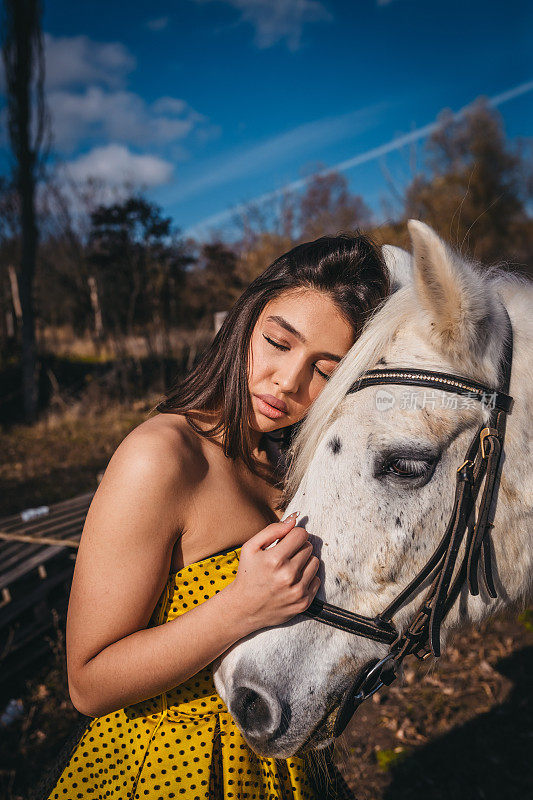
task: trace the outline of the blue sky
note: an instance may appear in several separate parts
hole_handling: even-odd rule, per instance
[[[159,203],[181,229],[205,237],[214,224],[223,230],[231,218],[230,208],[258,197],[268,196],[297,181],[319,164],[328,168],[341,163],[353,191],[361,194],[380,220],[387,215],[381,202],[390,195],[385,172],[401,188],[412,175],[413,161],[421,157],[425,132],[444,106],[457,111],[480,95],[495,98],[510,138],[533,136],[533,67],[531,55],[532,6],[521,0],[492,1],[346,0],[132,0],[126,5],[115,0],[93,0],[89,3],[44,0],[49,102],[54,122],[55,150],[77,180],[92,174],[111,184],[127,179],[146,186],[147,196]],[[406,135],[416,143],[398,145]]]

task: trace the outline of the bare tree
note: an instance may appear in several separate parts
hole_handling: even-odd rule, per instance
[[[528,170],[527,154],[506,138],[502,120],[497,111],[489,107],[483,99],[477,99],[459,119],[448,110],[441,113],[438,127],[428,139],[424,169],[415,176],[406,193],[406,214],[426,221],[456,245],[471,251],[475,257],[486,263],[509,261],[517,268],[527,265],[530,260],[533,240],[533,223],[530,211],[533,186],[529,181],[531,174]]]
[[[311,176],[300,199],[299,216],[300,237],[304,240],[310,240],[326,235],[334,235],[341,231],[349,231],[369,225],[371,218],[371,212],[360,196],[351,193],[346,176],[334,170],[327,172],[320,168],[317,173]]]
[[[38,240],[35,203],[36,184],[43,161],[48,128],[48,122],[44,97],[44,80],[45,70],[43,40],[41,22],[43,9],[40,0],[3,0],[2,51],[6,82],[9,139],[13,157],[14,182],[19,199],[20,217],[20,259],[17,271],[17,277],[22,315],[22,373],[24,408],[26,417],[29,421],[35,417],[37,409],[37,385],[35,331],[35,319],[33,299],[33,286]]]

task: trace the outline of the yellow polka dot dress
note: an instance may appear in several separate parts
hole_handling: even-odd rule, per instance
[[[80,798],[95,800],[166,800],[172,798],[181,800],[322,800],[315,789],[306,758],[293,757],[287,760],[259,757],[249,748],[214,686],[211,666],[207,666],[184,683],[165,693],[91,721],[76,746],[47,800],[76,800]],[[170,575],[148,626],[164,624],[213,596],[233,580],[237,572],[239,549],[208,557]]]

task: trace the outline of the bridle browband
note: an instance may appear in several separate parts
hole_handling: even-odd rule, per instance
[[[513,331],[507,310],[508,332],[501,360],[501,389],[495,390],[457,375],[409,368],[374,369],[366,371],[348,390],[349,395],[370,385],[402,384],[436,388],[472,398],[488,405],[491,411],[488,425],[478,429],[467,451],[463,464],[457,469],[454,505],[446,530],[436,549],[426,564],[385,610],[373,618],[348,611],[315,598],[304,613],[316,620],[353,634],[389,645],[389,653],[380,660],[375,659],[365,665],[343,697],[334,723],[333,736],[339,736],[361,703],[384,685],[390,685],[397,676],[404,657],[414,655],[420,659],[440,655],[440,632],[442,623],[466,584],[471,595],[479,595],[479,571],[482,576],[487,594],[496,600],[497,596],[492,570],[490,530],[493,516],[492,500],[498,488],[500,476],[499,466],[505,436],[506,414],[512,409],[513,399],[509,394],[513,347]],[[413,618],[403,631],[398,631],[392,620],[397,611],[429,581],[429,588]],[[475,506],[484,478],[485,482],[476,520]],[[462,560],[456,570],[458,554],[464,539],[465,544]]]

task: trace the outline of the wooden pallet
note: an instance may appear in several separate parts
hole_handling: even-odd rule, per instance
[[[66,610],[78,544],[87,512],[94,493],[91,492],[47,507],[46,512],[25,521],[24,517],[31,516],[25,512],[0,519],[0,675],[3,682],[50,650],[46,637],[54,626],[54,608],[63,624]]]

